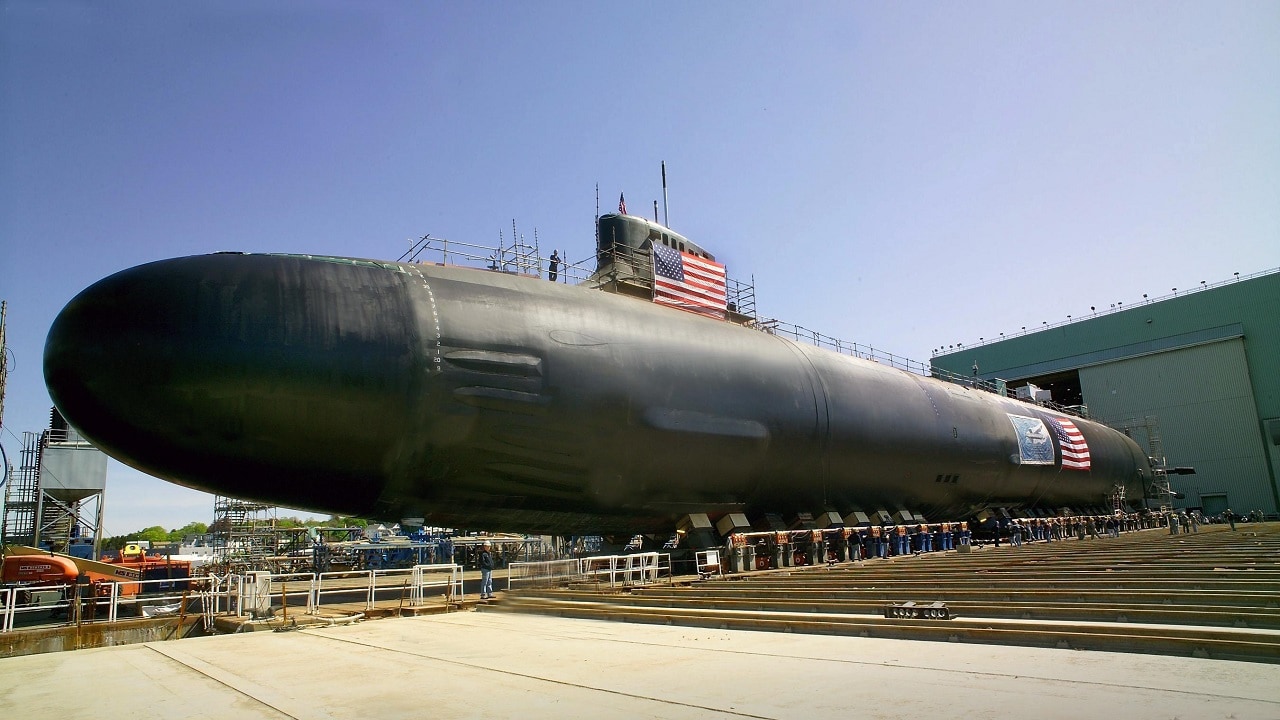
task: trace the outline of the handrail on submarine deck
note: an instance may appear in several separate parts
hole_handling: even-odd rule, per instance
[[[450,240],[427,235],[417,241],[414,246],[401,257],[400,262],[416,263],[429,262],[419,259],[424,252],[439,252],[441,259],[437,264],[443,266],[454,265],[541,278],[547,276],[550,270],[551,257],[542,255],[536,245],[532,246],[519,242],[508,245],[489,246]],[[588,278],[593,274],[586,264],[595,256],[571,263],[560,257],[556,271],[557,281],[567,283],[571,281],[579,282]]]
[[[416,242],[412,249],[401,256],[401,262],[417,263],[432,262],[419,259],[425,251],[439,253],[441,260],[433,264],[444,266],[452,265],[539,278],[549,278],[551,257],[541,255],[536,245],[531,248],[526,244],[489,246],[448,240],[427,235]],[[556,270],[556,282],[578,284],[596,277],[597,272],[590,264],[601,265],[604,257],[614,264],[625,264],[644,274],[626,279],[652,288],[653,265],[652,252],[614,242],[610,248],[573,262],[560,257]],[[729,301],[741,308],[754,308],[754,283],[727,278],[727,292]]]
[[[763,319],[750,326],[770,334],[785,336],[797,341],[807,342],[817,347],[832,350],[840,354],[875,362],[925,377],[931,377],[964,387],[987,392],[1046,408],[1064,414],[1088,419],[1087,409],[1082,406],[1067,406],[1047,401],[1032,401],[1020,398],[1000,380],[991,380],[968,376],[933,367],[929,364],[879,350],[871,346],[841,340],[801,326],[773,319]]]
[[[1087,409],[1082,406],[1067,406],[1047,401],[1036,401],[1020,398],[1000,380],[971,377],[934,367],[930,364],[880,350],[868,345],[846,341],[791,323],[772,318],[761,318],[756,314],[754,279],[749,283],[726,278],[728,300],[735,311],[730,321],[773,335],[783,336],[842,354],[879,363],[925,377],[934,378],[972,389],[988,392],[1071,416],[1088,418]],[[543,278],[549,270],[550,257],[542,257],[536,243],[531,246],[521,241],[495,247],[447,240],[426,235],[420,239],[401,257],[401,261],[418,262],[421,255],[427,251],[441,252],[441,265],[449,265],[450,256],[481,265],[480,269]],[[560,258],[556,281],[582,283],[597,276],[587,265],[593,260],[600,264],[601,256],[610,257],[614,265],[621,263],[647,273],[648,286],[652,287],[653,266],[652,251],[634,248],[615,242],[612,248],[572,263]],[[644,276],[627,279],[632,281],[643,280]]]

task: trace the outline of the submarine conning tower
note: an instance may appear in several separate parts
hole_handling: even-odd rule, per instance
[[[642,217],[625,214],[604,214],[597,219],[596,272],[585,282],[587,286],[648,299],[652,298],[653,278],[652,246],[662,245],[713,261],[715,257],[696,243],[662,225]]]

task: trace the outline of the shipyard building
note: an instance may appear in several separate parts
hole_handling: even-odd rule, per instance
[[[978,385],[1067,407],[1126,432],[1168,468],[1193,467],[1195,475],[1171,475],[1174,508],[1198,508],[1210,516],[1228,509],[1240,514],[1260,510],[1268,515],[1280,511],[1280,338],[1280,268],[1190,289],[1177,289],[1162,297],[1091,308],[1085,316],[1026,328],[967,344],[938,348],[931,362],[935,373],[964,376]]]

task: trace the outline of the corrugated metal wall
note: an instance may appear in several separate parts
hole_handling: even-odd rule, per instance
[[[1197,475],[1170,477],[1174,489],[1187,495],[1175,506],[1204,507],[1203,496],[1226,496],[1226,504],[1239,513],[1259,509],[1269,513],[1277,510],[1270,488],[1266,446],[1261,431],[1243,343],[1241,339],[1232,339],[1082,368],[1079,373],[1084,400],[1093,417],[1116,426],[1128,418],[1156,417],[1169,466],[1194,466]]]
[[[1270,462],[1271,472],[1275,475],[1280,465],[1280,418],[1266,418],[1261,423],[1263,430],[1263,441],[1270,455]]]

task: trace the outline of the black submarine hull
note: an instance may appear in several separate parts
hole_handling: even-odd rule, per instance
[[[337,514],[415,519],[443,526],[565,534],[668,531],[686,513],[781,513],[909,508],[931,516],[960,517],[984,506],[1100,506],[1119,484],[1131,500],[1141,497],[1151,468],[1132,440],[1100,424],[1073,418],[1091,452],[1089,471],[1063,469],[1057,438],[1051,464],[1024,464],[1011,415],[1045,420],[1060,417],[1036,406],[809,346],[760,331],[595,290],[476,269],[307,256],[219,254],[160,261],[116,273],[81,292],[56,318],[45,346],[45,382],[66,419],[108,454],[150,475],[222,495]]]

